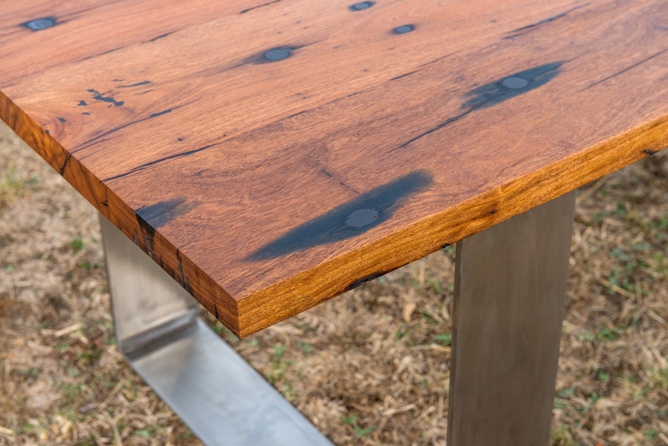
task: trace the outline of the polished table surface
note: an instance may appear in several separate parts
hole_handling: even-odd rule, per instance
[[[105,0],[0,0],[0,117],[104,215],[235,333],[246,336],[398,267],[559,196],[601,176],[652,154],[668,145],[668,2],[661,0],[478,0],[383,0],[362,2],[289,0]]]

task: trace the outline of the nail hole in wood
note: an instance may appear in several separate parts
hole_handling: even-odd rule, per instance
[[[267,60],[272,62],[279,61],[286,59],[292,55],[292,48],[275,48],[271,49],[264,53],[264,58]]]
[[[362,2],[351,5],[349,8],[352,11],[359,11],[368,9],[372,7],[375,3],[376,2],[370,1],[364,1],[366,2]]]
[[[37,19],[24,23],[23,26],[33,31],[39,31],[53,27],[57,24],[56,19],[52,17],[47,17],[43,18]]]
[[[354,211],[346,218],[345,223],[348,227],[361,228],[370,224],[376,221],[379,215],[378,211],[374,209],[359,209]]]
[[[523,78],[515,76],[510,77],[506,78],[502,81],[502,85],[507,88],[517,90],[525,88],[529,85],[529,81]]]
[[[394,33],[399,34],[403,34],[412,32],[415,28],[415,26],[411,24],[405,24],[407,25],[402,25],[395,28],[393,29]]]

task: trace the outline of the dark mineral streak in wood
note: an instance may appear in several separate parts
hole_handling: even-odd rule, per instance
[[[431,175],[426,171],[418,171],[399,178],[387,184],[378,187],[290,231],[281,237],[264,246],[250,256],[248,260],[260,260],[274,258],[320,245],[332,243],[354,237],[379,225],[391,218],[393,214],[407,198],[422,191],[430,185],[432,181]],[[367,211],[368,219],[358,217],[356,222],[350,222],[359,211]]]
[[[173,220],[173,219],[185,214],[197,206],[197,203],[187,202],[185,198],[177,198],[142,207],[137,210],[137,215],[152,228],[157,229]]]

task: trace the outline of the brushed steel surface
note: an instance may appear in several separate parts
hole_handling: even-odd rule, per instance
[[[453,342],[450,389],[448,445],[459,446],[493,445],[498,446],[548,446],[549,440],[562,324],[565,310],[565,299],[576,193],[572,192],[463,240],[457,246]]]
[[[205,444],[226,446],[263,445],[307,446],[332,445],[330,441],[323,435],[230,347],[198,318],[196,302],[155,263],[104,217],[100,216],[107,267],[109,276],[117,338],[120,351],[132,367],[181,418]]]

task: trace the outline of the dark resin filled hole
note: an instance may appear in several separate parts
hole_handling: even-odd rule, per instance
[[[46,18],[42,18],[34,20],[27,22],[22,25],[27,28],[34,31],[38,31],[50,28],[56,25],[56,20],[50,16]]]
[[[362,2],[354,4],[349,7],[350,10],[355,11],[359,11],[367,9],[371,7],[376,3],[372,1],[364,1],[366,2]]]
[[[264,58],[269,61],[280,61],[286,59],[292,55],[292,49],[288,48],[275,48],[268,51],[264,53]]]

